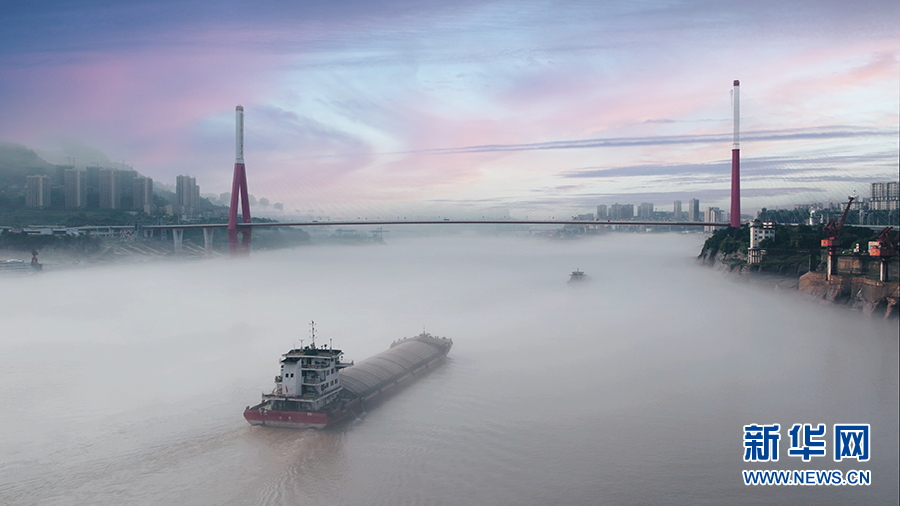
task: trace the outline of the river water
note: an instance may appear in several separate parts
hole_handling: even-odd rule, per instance
[[[740,282],[693,262],[704,240],[701,234],[614,234],[574,241],[462,233],[448,237],[392,237],[382,246],[318,246],[254,253],[251,259],[166,262],[49,272],[33,277],[0,280],[0,504],[392,505],[699,504],[869,504],[898,502],[898,324],[805,300],[798,294]],[[393,340],[426,331],[455,340],[446,364],[349,425],[337,429],[300,431],[250,427],[241,411],[271,387],[281,354],[308,338],[308,321],[315,319],[320,342],[345,350],[345,359],[358,361],[386,349]],[[796,423],[845,423],[871,424],[871,461],[833,461],[830,436],[827,455],[808,462],[787,455],[787,428]],[[744,486],[740,471],[754,469],[870,469],[870,486]],[[781,459],[776,463],[743,462],[743,425],[781,424]],[[567,274],[577,267],[588,273],[588,281],[570,285]]]

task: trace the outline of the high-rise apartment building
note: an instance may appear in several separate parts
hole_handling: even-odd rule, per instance
[[[703,222],[722,222],[727,220],[725,212],[717,207],[708,207],[705,212]],[[704,231],[714,231],[717,229],[714,227],[704,227]]]
[[[689,221],[693,222],[697,222],[701,221],[700,203],[698,199],[690,199],[688,209],[688,217]]]
[[[85,208],[87,205],[87,173],[83,170],[75,169],[65,169],[63,180],[64,180],[64,189],[65,207],[69,209],[80,208]]]
[[[598,220],[607,219],[608,217],[607,205],[598,205],[597,207],[597,211],[596,215]]]
[[[32,208],[49,208],[51,199],[51,184],[49,176],[36,175],[26,176],[26,206]]]
[[[118,193],[119,203],[119,208],[131,209],[134,208],[133,201],[133,180],[140,175],[135,171],[128,169],[118,169],[116,175],[116,185]]]
[[[651,219],[654,211],[654,203],[641,203],[638,208],[638,217],[646,219]]]
[[[153,182],[152,178],[140,176],[132,179],[132,209],[141,211],[148,215],[152,212],[153,200]]]
[[[118,190],[118,186],[117,169],[113,168],[101,168],[99,171],[99,207],[102,209],[120,209],[120,194]]]
[[[196,204],[199,200],[199,188],[196,184],[195,178],[188,176],[177,176],[176,181],[176,199],[174,213],[189,216],[193,215]]]
[[[672,219],[675,221],[680,221],[682,218],[682,201],[675,199],[673,207],[673,215]]]
[[[631,220],[634,216],[634,206],[631,204],[620,204],[616,203],[609,207],[609,219],[618,221],[627,220]]]
[[[900,206],[900,183],[896,182],[871,183],[871,197],[869,201],[869,210],[897,210]]]

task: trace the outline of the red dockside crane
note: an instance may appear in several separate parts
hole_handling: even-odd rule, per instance
[[[880,271],[880,281],[885,282],[889,280],[889,266],[891,258],[898,255],[898,241],[900,241],[900,233],[891,241],[893,227],[888,226],[883,229],[875,239],[875,241],[870,242],[869,253],[870,257],[880,258],[881,262]]]
[[[830,279],[835,272],[837,265],[834,258],[840,246],[840,235],[852,203],[856,197],[849,195],[847,204],[839,222],[834,219],[829,220],[823,228],[827,238],[821,239],[821,246],[828,249],[828,253],[826,279]]]

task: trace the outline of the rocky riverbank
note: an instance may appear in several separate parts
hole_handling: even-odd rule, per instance
[[[705,252],[698,257],[699,261],[729,275],[738,276],[756,284],[762,284],[780,290],[795,290],[813,299],[832,304],[841,305],[874,317],[897,318],[900,311],[898,305],[900,285],[897,281],[882,282],[863,275],[842,274],[833,276],[829,281],[823,269],[825,263],[813,262],[812,260],[749,265],[739,252],[724,254],[719,252],[711,256]],[[810,271],[809,267],[819,263],[820,269]]]
[[[896,281],[883,282],[860,276],[832,275],[828,280],[825,273],[809,272],[800,277],[799,281],[798,290],[816,299],[836,304],[843,304],[855,309],[861,310],[864,314],[889,318],[898,318],[898,298],[900,298],[900,284]]]

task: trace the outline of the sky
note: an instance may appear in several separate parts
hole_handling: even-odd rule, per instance
[[[120,161],[161,183],[173,184],[178,174],[195,176],[203,194],[230,192],[234,158],[234,106],[245,107],[245,157],[251,194],[284,204],[284,211],[255,208],[255,214],[279,218],[499,217],[560,218],[593,211],[598,204],[653,202],[658,210],[671,211],[674,200],[700,199],[701,206],[729,208],[733,80],[740,79],[742,211],[845,199],[850,192],[869,197],[870,182],[897,180],[900,147],[900,3],[893,0],[852,2],[820,0],[738,2],[688,1],[463,1],[215,2],[150,0],[142,2],[5,2],[0,20],[0,141],[29,146],[52,163],[98,164]]]

